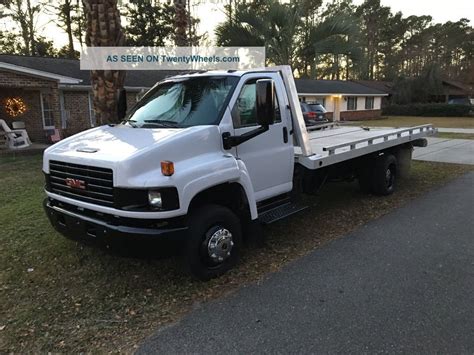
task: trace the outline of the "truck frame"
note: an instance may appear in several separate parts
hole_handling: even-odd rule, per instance
[[[179,240],[182,245],[183,260],[191,274],[204,281],[225,273],[237,263],[244,239],[259,239],[261,235],[260,225],[274,222],[305,209],[298,201],[299,193],[315,194],[324,183],[333,179],[358,179],[361,189],[374,194],[389,195],[395,190],[397,178],[408,174],[413,146],[427,146],[426,137],[437,132],[432,125],[393,129],[346,126],[335,122],[307,129],[301,111],[291,68],[285,66],[244,71],[217,71],[190,73],[168,78],[156,84],[130,111],[125,121],[120,124],[97,127],[64,140],[45,150],[43,168],[46,180],[44,208],[51,223],[62,235],[79,240],[100,240],[110,244],[120,237],[135,238],[140,237]]]

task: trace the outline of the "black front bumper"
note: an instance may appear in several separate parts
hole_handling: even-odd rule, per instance
[[[187,228],[181,220],[177,219],[153,221],[142,220],[126,218],[119,218],[112,216],[91,211],[78,209],[77,207],[46,198],[43,203],[45,211],[52,225],[58,232],[67,237],[78,241],[107,243],[122,239],[156,239],[179,240],[186,236]],[[156,221],[156,225],[152,224]]]

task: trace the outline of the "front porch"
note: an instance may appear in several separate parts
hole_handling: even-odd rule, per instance
[[[5,121],[8,126],[12,128],[14,122],[23,122],[26,130],[31,140],[37,143],[48,143],[48,137],[49,131],[60,124],[58,89],[58,82],[55,80],[40,78],[34,76],[21,74],[9,71],[0,71],[0,119]]]

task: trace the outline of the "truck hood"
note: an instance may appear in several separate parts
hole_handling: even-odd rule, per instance
[[[169,179],[161,174],[160,162],[166,160],[173,161],[177,169],[182,173],[187,170],[189,159],[198,159],[193,164],[203,164],[213,159],[214,156],[222,157],[223,153],[221,133],[218,126],[198,126],[186,128],[156,129],[134,128],[122,125],[115,126],[102,126],[76,135],[63,140],[47,149],[44,154],[43,169],[45,173],[49,173],[49,161],[56,160],[69,163],[101,167],[113,169],[115,186],[142,186],[146,184],[155,184],[159,186],[164,182],[159,179],[166,179],[169,185]],[[180,174],[174,174],[173,179]]]
[[[114,162],[126,159],[167,139],[186,130],[184,129],[150,129],[134,128],[122,125],[115,126],[103,126],[83,132],[61,141],[46,150],[46,154],[52,156],[61,160],[63,157],[69,160],[92,160],[104,162]]]

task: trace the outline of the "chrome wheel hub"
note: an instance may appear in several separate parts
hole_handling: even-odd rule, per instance
[[[230,231],[224,228],[220,228],[216,231],[215,231],[209,239],[207,247],[209,257],[215,262],[222,262],[226,259],[231,256],[231,251],[234,245]]]

